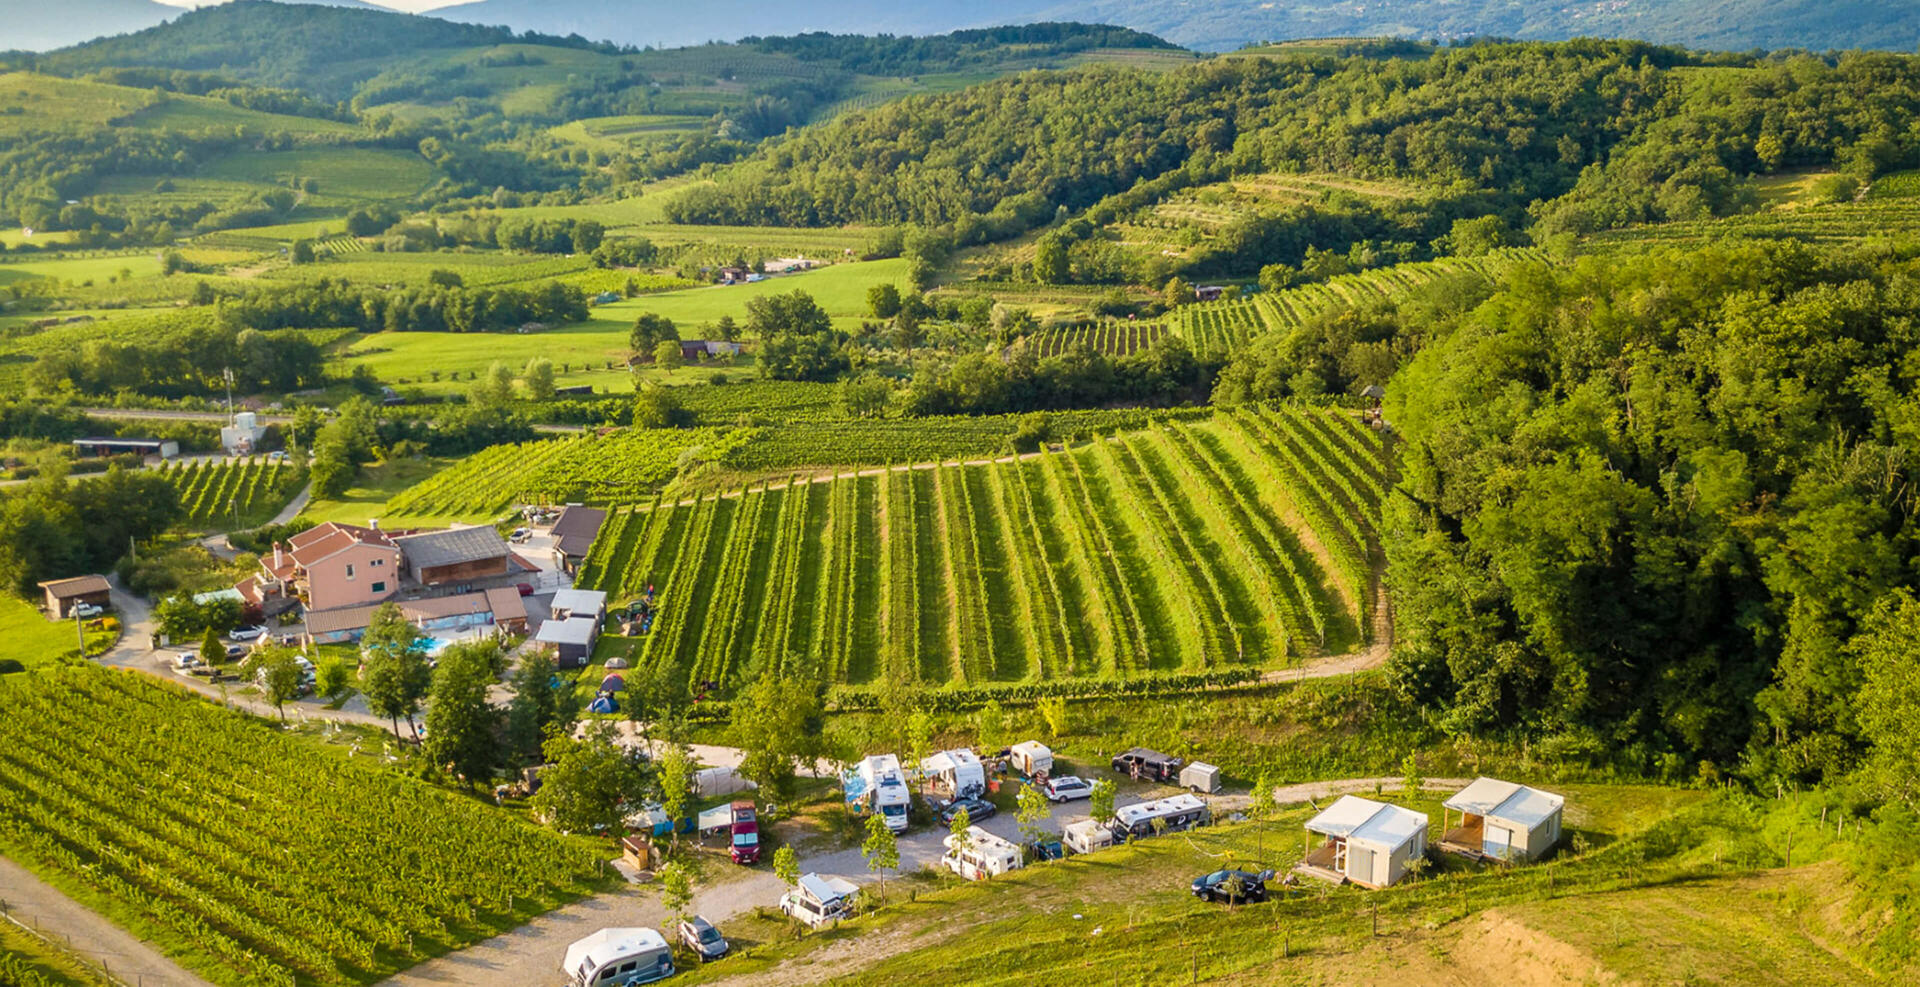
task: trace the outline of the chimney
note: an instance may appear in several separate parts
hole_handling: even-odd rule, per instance
[[[282,543],[276,542],[274,545],[274,568],[276,572],[284,566],[284,552]]]
[[[378,531],[380,530],[378,517],[369,520],[369,527],[371,530]]]

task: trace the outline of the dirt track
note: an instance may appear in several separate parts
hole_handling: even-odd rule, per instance
[[[122,981],[142,987],[207,987],[208,982],[182,968],[149,944],[64,895],[9,859],[0,858],[0,898],[13,918],[36,929]]]

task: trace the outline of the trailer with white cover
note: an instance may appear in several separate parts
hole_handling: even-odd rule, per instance
[[[1350,882],[1372,889],[1384,888],[1398,882],[1410,871],[1412,862],[1425,856],[1428,816],[1403,807],[1347,795],[1306,823],[1307,831],[1325,838],[1321,846],[1311,850],[1295,869],[1303,874],[1337,883]]]
[[[859,817],[878,813],[884,817],[889,828],[896,833],[904,832],[909,826],[908,813],[911,795],[896,757],[889,754],[868,756],[842,777],[845,803]]]
[[[984,767],[976,754],[969,749],[955,749],[938,752],[922,760],[920,770],[933,787],[955,798],[976,797],[984,794],[987,789]]]
[[[1116,839],[1139,839],[1167,832],[1178,832],[1204,825],[1211,821],[1210,810],[1202,800],[1190,794],[1179,794],[1165,798],[1116,808],[1111,828]]]
[[[1560,840],[1564,797],[1526,786],[1482,776],[1444,803],[1441,849],[1479,859],[1521,862],[1540,858]],[[1449,828],[1452,811],[1462,813],[1459,827]]]
[[[947,851],[941,859],[941,864],[957,875],[969,880],[982,880],[1021,868],[1024,863],[1022,850],[1017,845],[977,826],[968,826],[964,842],[956,835],[945,836],[943,843]]]
[[[1042,779],[1052,774],[1053,766],[1053,753],[1049,747],[1037,741],[1026,741],[1012,745],[1009,751],[1009,761],[1012,767],[1023,776],[1030,779]]]
[[[660,933],[650,928],[605,928],[568,946],[562,966],[570,987],[624,987],[655,982],[671,976],[676,972],[671,948]]]
[[[1114,834],[1106,824],[1090,819],[1083,819],[1068,824],[1064,827],[1062,841],[1069,850],[1076,854],[1090,853],[1113,846],[1115,842]]]
[[[1187,764],[1182,768],[1179,779],[1180,786],[1198,792],[1212,794],[1221,790],[1221,773],[1218,767],[1202,762],[1195,761]]]

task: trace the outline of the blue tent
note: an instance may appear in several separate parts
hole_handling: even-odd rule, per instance
[[[594,699],[588,706],[588,712],[598,714],[611,714],[619,711],[619,703],[610,695],[602,694]]]

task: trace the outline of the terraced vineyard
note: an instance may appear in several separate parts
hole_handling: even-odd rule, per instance
[[[188,463],[174,463],[159,471],[176,489],[188,524],[198,527],[219,527],[225,530],[242,530],[266,523],[291,500],[305,481],[305,469],[283,461],[267,461],[263,456],[246,459],[198,460]]]
[[[1159,322],[1139,322],[1108,320],[1096,325],[1044,330],[1027,337],[1022,344],[1043,358],[1060,355],[1078,346],[1085,346],[1093,350],[1111,355],[1121,355],[1149,347],[1167,332],[1166,326]]]
[[[1173,332],[1186,338],[1196,351],[1211,349],[1230,350],[1263,333],[1290,329],[1326,312],[1396,298],[1443,277],[1467,274],[1493,278],[1513,263],[1545,260],[1544,252],[1534,249],[1512,249],[1473,258],[1454,258],[1384,267],[1280,291],[1259,294],[1251,298],[1194,304],[1180,307],[1168,316]]]
[[[218,985],[360,985],[503,931],[591,890],[601,864],[592,846],[571,843],[470,800],[386,770],[369,758],[352,759],[137,674],[84,667],[0,679],[0,812],[0,850],[127,928],[167,949],[186,966]]]
[[[1749,214],[1690,221],[1637,226],[1595,234],[1586,241],[1598,246],[1657,245],[1683,245],[1730,237],[1789,239],[1832,244],[1881,239],[1920,232],[1920,198],[1900,194],[1896,184],[1893,193],[1860,201],[1792,209],[1780,209]]]
[[[478,518],[500,515],[516,504],[605,503],[628,502],[653,493],[679,472],[687,457],[722,458],[749,433],[702,429],[626,430],[603,437],[593,435],[489,447],[394,497],[387,505],[388,514],[405,517]]]
[[[1073,448],[984,464],[902,467],[757,485],[747,491],[615,512],[594,547],[579,580],[624,600],[651,584],[659,591],[655,629],[634,644],[639,659],[730,685],[776,670],[850,686],[884,680],[966,684],[1198,671],[1262,665],[1353,647],[1370,635],[1377,518],[1393,469],[1380,438],[1337,410],[1246,410],[1189,422],[1166,422]]]

